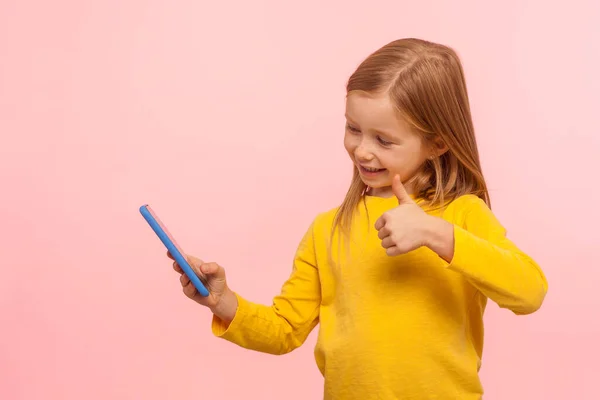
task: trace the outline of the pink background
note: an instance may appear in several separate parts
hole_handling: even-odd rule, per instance
[[[458,49],[464,61],[481,152],[495,211],[515,241],[542,264],[551,287],[543,308],[535,316],[517,317],[490,304],[482,375],[488,399],[599,399],[598,373],[600,325],[598,287],[600,132],[600,35],[598,2],[507,1],[488,6],[484,2],[306,1],[294,4],[277,1],[53,1],[3,1],[0,5],[0,267],[0,399],[234,399],[318,399],[323,385],[312,358],[316,330],[302,349],[280,358],[242,350],[210,335],[208,311],[185,299],[162,246],[138,213],[139,205],[149,202],[188,252],[226,266],[231,286],[253,301],[269,302],[287,276],[297,243],[315,214],[339,203],[350,180],[350,165],[342,147],[344,82],[363,56],[398,37],[413,36],[444,42]]]

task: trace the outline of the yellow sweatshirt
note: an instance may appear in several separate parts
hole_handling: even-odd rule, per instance
[[[316,325],[320,326],[314,353],[317,365],[324,377],[324,400],[405,399],[481,399],[483,391],[478,374],[481,362],[483,342],[483,313],[488,298],[518,315],[532,313],[541,306],[547,290],[547,280],[538,265],[506,238],[504,229],[483,201],[472,195],[464,195],[440,211],[425,210],[454,224],[455,248],[453,262],[447,263],[427,247],[396,257],[387,256],[374,227],[375,222],[384,212],[398,205],[396,198],[367,197],[355,215],[349,251],[337,247],[337,237],[330,238],[335,209],[317,216],[298,247],[291,274],[270,306],[252,303],[237,294],[239,305],[235,316],[228,327],[215,316],[212,321],[212,331],[216,335],[245,348],[272,354],[284,354],[298,348]],[[332,245],[334,258],[330,257],[329,245]]]

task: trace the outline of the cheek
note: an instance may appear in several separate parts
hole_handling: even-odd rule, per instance
[[[414,173],[419,170],[422,166],[427,157],[426,156],[424,148],[417,143],[409,148],[408,148],[403,152],[402,157],[403,162],[399,163],[405,171],[405,172],[410,174]]]
[[[418,147],[407,147],[399,148],[392,151],[386,151],[384,155],[382,155],[380,159],[387,164],[392,172],[407,174],[413,173],[415,169],[419,168],[421,161],[421,154]]]

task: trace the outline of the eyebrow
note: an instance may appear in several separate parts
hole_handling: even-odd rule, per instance
[[[376,133],[387,137],[391,139],[398,140],[398,138],[392,133],[376,129],[372,129],[372,131]],[[351,117],[346,113],[344,116],[350,122],[357,125]]]
[[[355,123],[353,119],[346,113],[345,115],[344,115],[346,119],[353,123]]]

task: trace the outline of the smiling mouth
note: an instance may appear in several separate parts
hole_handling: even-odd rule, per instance
[[[383,168],[368,168],[363,166],[359,166],[360,170],[366,173],[376,173],[385,171],[385,169]]]

